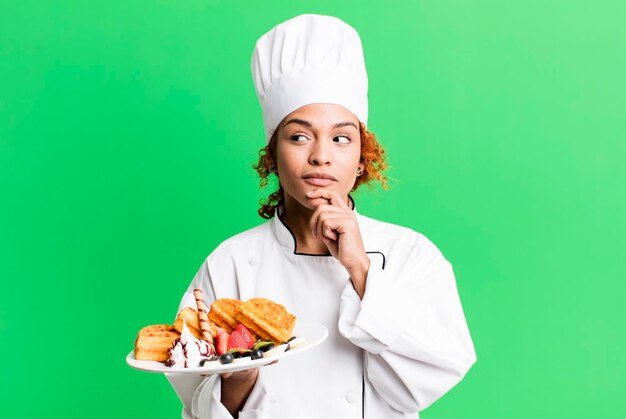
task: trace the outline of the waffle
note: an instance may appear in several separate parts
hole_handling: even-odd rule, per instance
[[[265,340],[270,340],[277,344],[285,342],[291,337],[296,320],[295,316],[287,311],[284,306],[267,299],[261,298],[253,298],[240,305],[236,313],[236,319],[252,332],[259,336]]]
[[[172,347],[174,340],[180,336],[179,332],[171,325],[160,324],[147,326],[140,330],[135,341],[135,347],[134,354],[136,360],[150,360],[162,362],[168,360],[168,349]]]
[[[228,333],[232,333],[236,328],[239,323],[235,317],[238,308],[243,302],[239,300],[226,298],[216,300],[212,305],[208,316],[208,320],[217,326],[225,329]]]
[[[174,327],[179,334],[182,333],[183,323],[183,319],[187,326],[187,327],[194,337],[199,339],[203,339],[202,330],[201,332],[198,316],[198,311],[191,307],[186,307],[179,313],[174,323]]]

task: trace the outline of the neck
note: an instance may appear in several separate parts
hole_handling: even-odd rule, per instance
[[[283,211],[280,216],[282,220],[289,228],[295,237],[296,245],[295,253],[303,253],[319,255],[330,255],[328,249],[321,238],[313,236],[310,225],[311,217],[315,210],[304,207],[295,199],[289,195],[285,195]]]

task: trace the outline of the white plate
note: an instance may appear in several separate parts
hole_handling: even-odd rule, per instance
[[[323,342],[328,337],[328,330],[322,325],[318,323],[306,322],[298,320],[294,329],[293,336],[304,336],[305,340],[301,345],[280,354],[259,359],[253,360],[248,357],[236,359],[230,364],[220,364],[219,361],[206,364],[202,367],[186,368],[174,368],[168,367],[163,363],[155,361],[136,360],[132,351],[127,355],[126,360],[129,366],[136,369],[149,372],[162,373],[191,374],[214,374],[241,371],[262,366],[289,356],[301,353]]]

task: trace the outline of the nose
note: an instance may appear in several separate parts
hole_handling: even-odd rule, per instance
[[[310,164],[318,166],[329,165],[332,161],[332,145],[330,141],[323,139],[317,139],[312,143],[311,150],[309,160]]]

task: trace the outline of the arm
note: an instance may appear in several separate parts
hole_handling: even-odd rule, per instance
[[[200,376],[185,376],[178,374],[166,374],[166,377],[179,397],[183,405],[182,418],[187,419],[228,419],[237,418],[244,419],[263,418],[267,408],[268,399],[264,384],[263,375],[258,369],[235,373],[227,378],[216,375],[206,377]],[[194,288],[201,288],[208,304],[216,300],[216,294],[211,279],[209,266],[210,262],[210,256],[198,271],[181,300],[178,312],[188,306],[195,307],[195,298],[193,292]]]
[[[384,255],[366,254],[355,214],[335,192],[321,187],[307,193],[308,198],[322,198],[328,200],[329,205],[319,205],[311,216],[310,225],[313,235],[321,237],[331,253],[344,266],[350,277],[344,289],[340,305],[339,331],[345,337],[365,350],[364,361],[366,376],[374,389],[392,408],[405,413],[414,413],[425,409],[459,382],[477,359],[464,317],[451,266],[434,244],[421,234],[407,234],[404,239],[396,238],[388,252],[386,265]]]
[[[244,407],[248,398],[256,383],[259,371],[257,368],[247,370],[230,374],[221,374],[221,402],[234,418],[238,418],[239,413]]]
[[[339,330],[342,335],[365,350],[366,376],[372,386],[394,409],[407,413],[422,411],[441,397],[461,380],[476,360],[476,356],[463,313],[451,265],[431,242],[420,234],[413,245],[396,243],[389,253],[384,270],[382,256],[370,253],[371,264],[367,276],[365,290],[362,301],[350,283],[346,285],[341,300]]]

